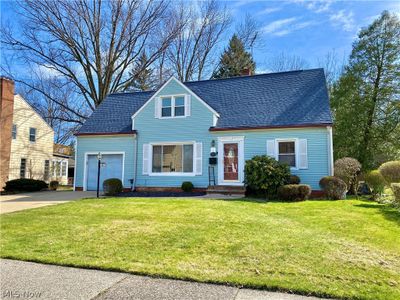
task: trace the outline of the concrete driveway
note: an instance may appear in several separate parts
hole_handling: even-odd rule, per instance
[[[184,281],[137,276],[123,273],[64,267],[4,259],[0,259],[0,289],[1,293],[0,299],[12,299],[16,298],[33,299],[77,299],[100,300],[123,299],[154,300],[217,300],[221,299],[232,300],[318,300],[319,298],[289,294],[239,288],[222,285],[200,283]]]
[[[45,191],[41,192],[25,193],[20,194],[10,195],[4,195],[0,196],[0,214],[45,206],[58,204],[80,199],[83,198],[96,197],[96,192],[68,191]]]

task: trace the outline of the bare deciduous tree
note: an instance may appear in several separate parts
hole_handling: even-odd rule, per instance
[[[236,26],[236,33],[239,38],[243,43],[246,50],[253,52],[253,48],[263,48],[264,46],[260,28],[260,24],[249,14],[246,14],[243,21]]]
[[[148,65],[152,64],[166,49],[179,31],[179,27],[169,13],[169,9],[166,0],[138,0],[90,1],[68,0],[57,1],[39,0],[24,0],[19,3],[18,10],[21,15],[23,32],[18,36],[9,27],[1,29],[1,42],[11,50],[19,54],[18,59],[58,75],[58,83],[79,96],[79,106],[92,110],[100,104],[109,93],[125,90],[134,78],[127,76],[138,56],[145,50],[148,55]],[[65,108],[77,122],[88,115],[82,114],[68,104]],[[22,80],[21,82],[45,94],[40,84],[33,83],[29,80]]]
[[[185,81],[196,79],[203,79],[208,67],[215,62],[211,61],[215,58],[212,54],[220,40],[221,37],[230,24],[230,19],[226,8],[221,6],[216,0],[209,0],[202,2],[180,3],[175,11],[174,18],[180,20],[182,29],[167,51],[167,58],[171,68],[180,80]]]
[[[268,67],[271,71],[276,72],[290,71],[295,70],[299,70],[309,68],[309,64],[307,61],[300,57],[295,55],[290,55],[284,52],[281,52],[280,54],[274,57],[270,63],[268,63]]]

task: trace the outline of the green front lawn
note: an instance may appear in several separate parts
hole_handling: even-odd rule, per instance
[[[190,199],[153,199],[116,198],[99,200],[90,199],[9,214],[1,216],[1,257],[94,268],[118,270],[140,274],[222,283],[332,297],[376,299],[400,299],[400,213],[393,208],[372,202],[352,200],[342,201],[309,201],[296,203],[260,202],[246,200],[230,201]]]

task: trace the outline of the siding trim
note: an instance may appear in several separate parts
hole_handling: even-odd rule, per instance
[[[332,128],[331,126],[327,126],[328,136],[327,140],[328,142],[328,168],[330,175],[330,176],[334,176],[334,164],[333,145],[333,137]]]
[[[109,133],[76,133],[73,135],[78,136],[88,136],[86,137],[95,136],[108,136],[125,135],[136,135],[136,130],[132,130],[131,132],[117,133],[107,132]]]
[[[122,169],[121,180],[124,187],[124,182],[125,156],[125,151],[100,151],[98,152],[85,152],[84,155],[84,167],[83,186],[83,191],[87,191],[87,163],[88,155],[96,155],[100,152],[102,155],[107,154],[122,154]]]
[[[302,124],[300,125],[274,125],[268,126],[248,127],[231,127],[219,128],[211,127],[210,126],[209,131],[242,131],[253,130],[272,129],[293,129],[300,128],[298,129],[306,128],[310,128],[327,127],[327,125],[333,125],[331,124]]]

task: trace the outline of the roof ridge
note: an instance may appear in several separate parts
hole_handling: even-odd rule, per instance
[[[116,92],[108,94],[109,95],[122,95],[137,94],[142,94],[155,92],[157,90],[150,90],[148,91],[141,91],[125,92]]]
[[[189,83],[193,83],[209,81],[215,81],[230,80],[234,80],[239,79],[256,77],[267,76],[275,75],[280,74],[291,73],[300,72],[304,72],[320,70],[325,70],[322,68],[313,68],[311,69],[303,69],[286,71],[274,72],[269,73],[265,73],[250,75],[239,76],[223,78],[208,79],[193,81],[187,81],[183,82],[184,84]]]

